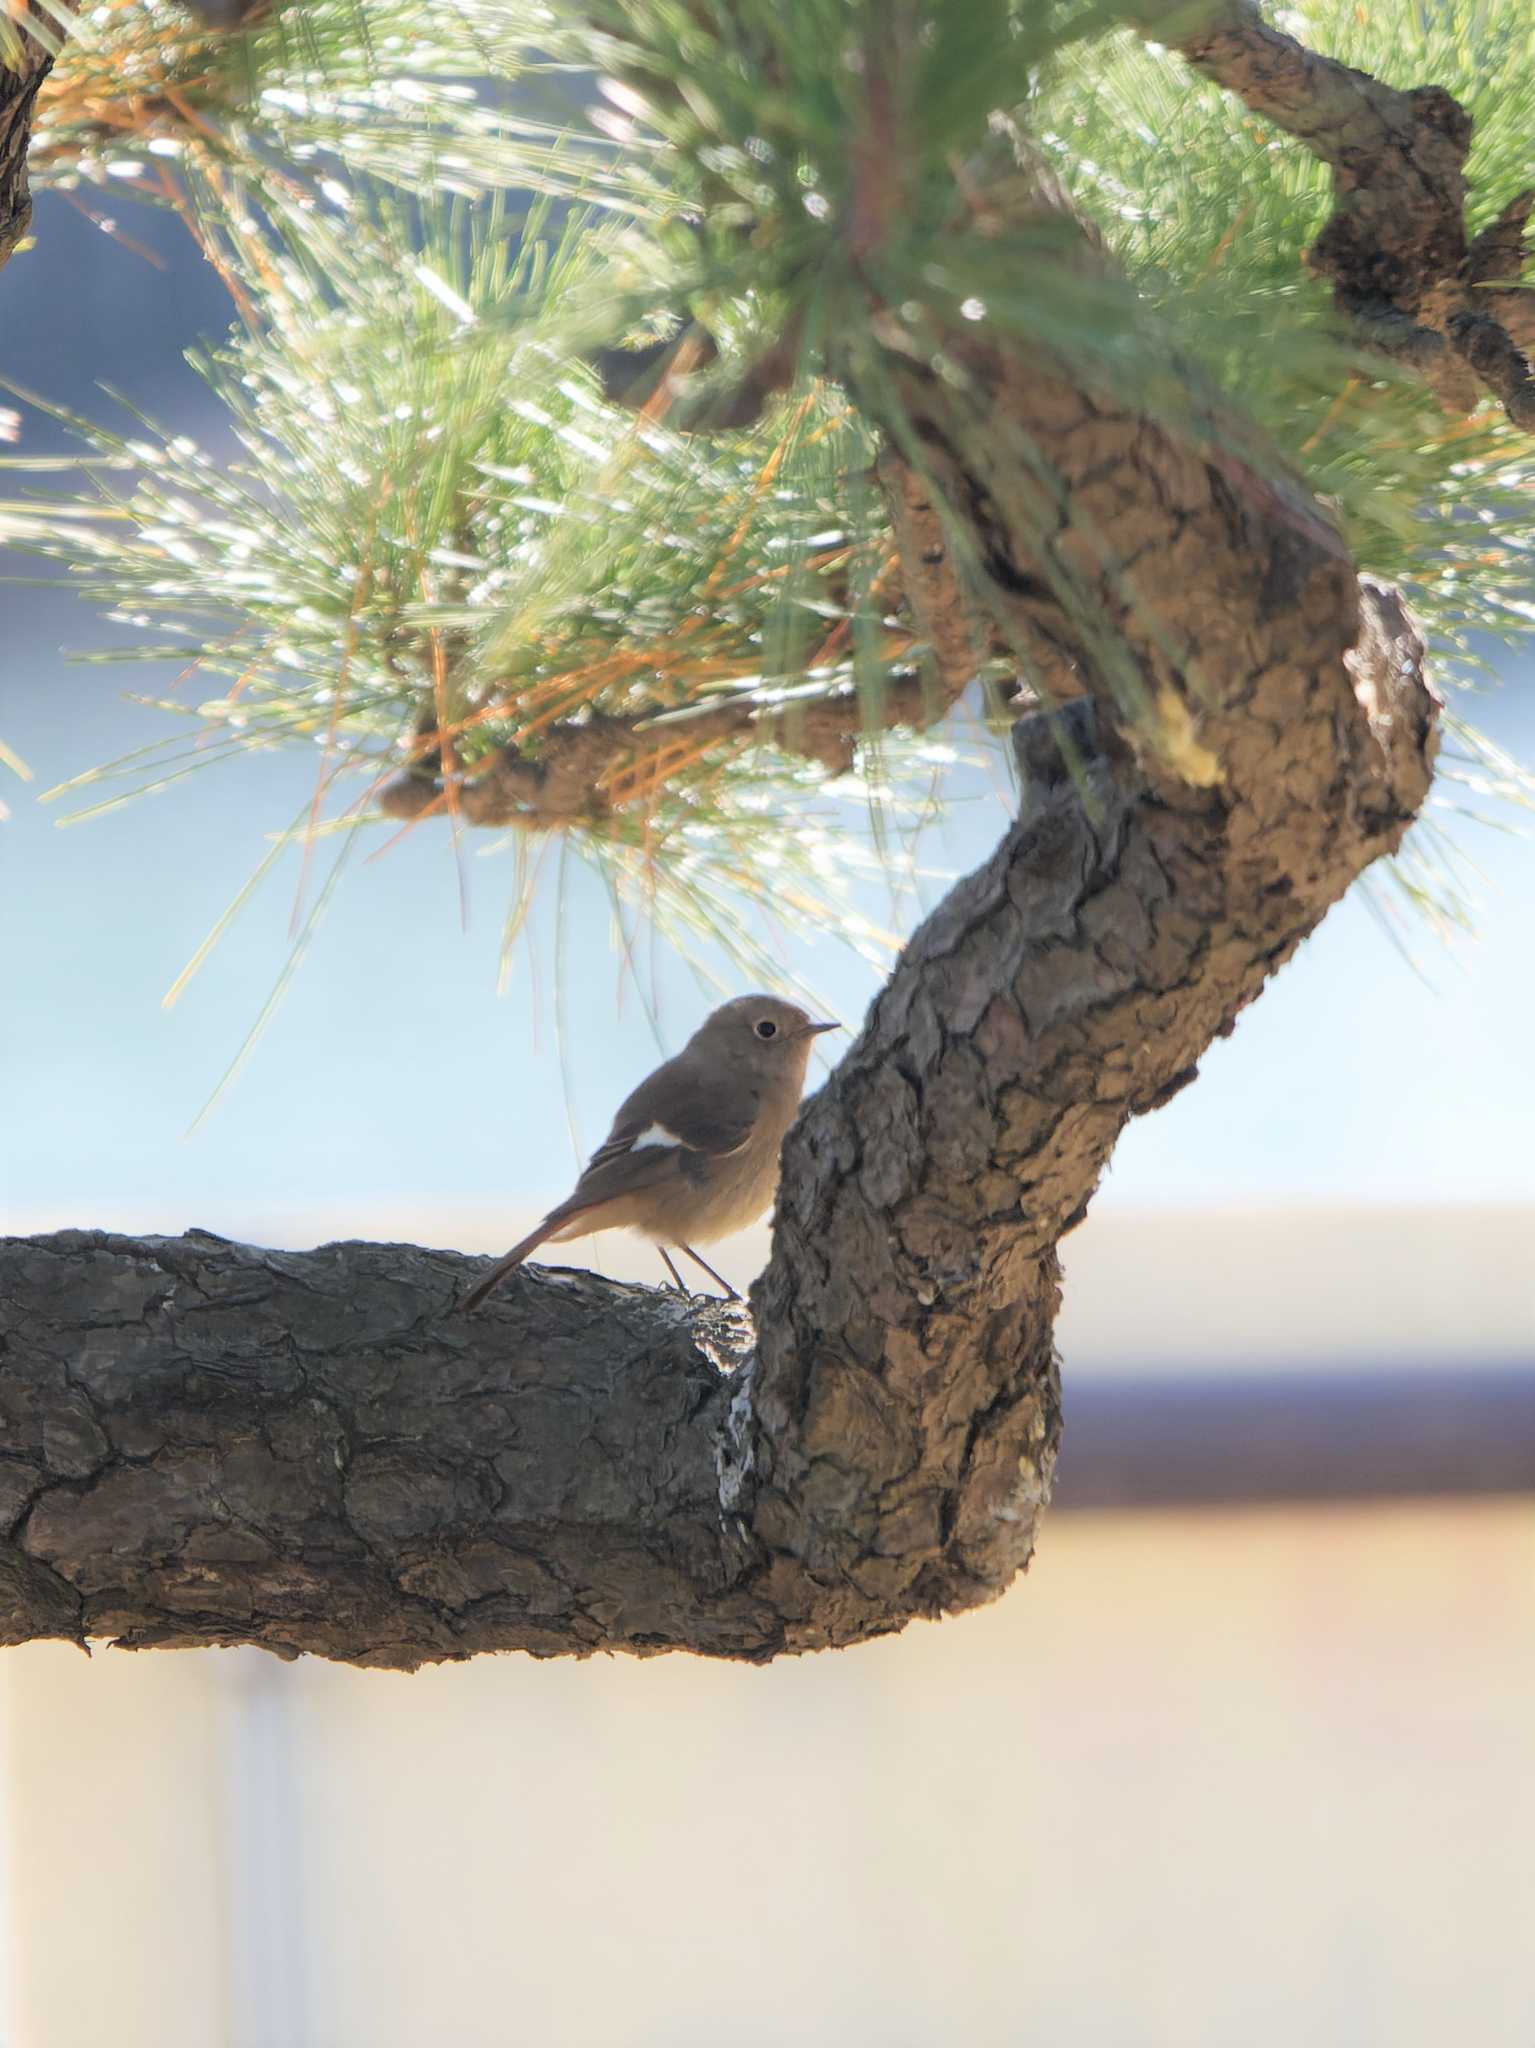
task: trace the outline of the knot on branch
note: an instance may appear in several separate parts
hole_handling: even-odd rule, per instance
[[[1358,806],[1365,833],[1396,845],[1427,796],[1439,743],[1439,715],[1443,704],[1427,678],[1423,637],[1398,589],[1369,579],[1360,579],[1360,635],[1345,659],[1366,724],[1368,743],[1354,745],[1359,774]]]

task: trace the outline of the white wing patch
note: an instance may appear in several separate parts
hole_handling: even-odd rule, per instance
[[[678,1147],[683,1142],[676,1134],[660,1123],[653,1123],[634,1138],[628,1148],[631,1152],[647,1147]]]

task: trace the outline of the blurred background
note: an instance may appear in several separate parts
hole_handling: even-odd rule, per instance
[[[0,1661],[0,2038],[19,2048],[406,2048],[419,2043],[1088,2044],[1529,2048],[1535,2027],[1535,1094],[1530,1075],[1535,862],[1524,838],[1457,819],[1453,833],[1475,863],[1476,937],[1446,943],[1351,896],[1167,1110],[1131,1128],[1067,1261],[1063,1494],[1031,1573],[995,1608],[853,1652],[745,1671],[677,1657],[643,1663],[488,1660],[402,1678],[234,1653],[136,1656],[32,1646]],[[499,1251],[563,1188],[622,1094],[710,1005],[680,965],[659,964],[653,1018],[622,986],[601,891],[575,870],[541,895],[531,964],[496,993],[506,870],[470,854],[467,923],[446,838],[429,826],[352,873],[248,1065],[188,1135],[288,957],[292,875],[253,900],[182,1003],[160,999],[310,785],[303,755],[267,754],[65,831],[14,782],[0,839],[4,1057],[3,1228],[206,1229],[280,1245],[368,1235]],[[58,195],[42,196],[34,247],[0,274],[0,352],[16,384],[90,411],[103,381],[219,452],[222,422],[180,351],[228,324],[224,289],[171,218],[132,212],[154,264]],[[107,646],[116,632],[57,586],[6,591],[0,728],[44,788],[161,732],[122,692],[164,693],[174,675],[68,667],[60,650]],[[927,899],[996,842],[1006,801],[982,774],[923,842]],[[1135,1448],[1172,1381],[1191,1389],[1183,1498],[1141,1499]],[[784,954],[855,1025],[878,977],[854,956],[806,940]],[[1512,753],[1535,759],[1535,676],[1509,670],[1475,716]],[[645,1251],[596,1239],[568,1256],[651,1278]],[[720,1268],[743,1283],[763,1258],[761,1232],[723,1248]],[[57,429],[23,407],[23,446],[45,451]],[[445,1108],[440,1076],[496,1076]]]

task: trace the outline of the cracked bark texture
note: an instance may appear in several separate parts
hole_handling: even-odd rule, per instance
[[[673,1645],[726,1649],[771,1642],[772,1618],[746,1586],[743,1539],[719,1513],[713,1443],[727,1394],[715,1357],[741,1337],[732,1313],[584,1276],[528,1271],[499,1313],[467,1319],[451,1313],[478,1261],[401,1246],[345,1244],[299,1255],[257,1250],[198,1233],[172,1241],[69,1232],[1,1245],[0,1518],[9,1534],[0,1552],[0,1641],[108,1635],[131,1647],[242,1642],[396,1668],[511,1645],[538,1653]]]

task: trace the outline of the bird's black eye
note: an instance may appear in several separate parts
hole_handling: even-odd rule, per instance
[[[764,1019],[755,1024],[755,1032],[760,1039],[769,1040],[777,1036],[778,1026],[772,1019]]]

